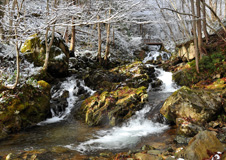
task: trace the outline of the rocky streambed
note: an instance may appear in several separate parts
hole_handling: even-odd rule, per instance
[[[26,42],[23,48],[24,55],[20,56],[26,64],[33,61],[36,72],[28,73],[26,69],[22,70],[23,77],[16,90],[10,91],[0,86],[1,128],[0,155],[2,159],[118,159],[175,159],[179,158],[192,159],[204,159],[213,156],[219,156],[224,157],[225,127],[224,119],[225,99],[225,90],[208,90],[200,89],[196,90],[184,87],[177,90],[172,80],[172,74],[154,66],[149,63],[160,64],[162,59],[167,57],[166,53],[157,60],[148,60],[148,56],[144,61],[134,61],[123,63],[111,61],[107,69],[98,64],[95,60],[86,56],[80,56],[73,58],[69,58],[67,48],[63,40],[57,34],[51,51],[50,68],[45,72],[38,67],[43,66],[44,42],[38,35],[34,35],[31,39]],[[10,77],[1,76],[1,86]],[[153,51],[154,55],[158,51]]]

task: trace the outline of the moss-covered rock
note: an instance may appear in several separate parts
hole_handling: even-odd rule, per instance
[[[8,134],[16,132],[24,129],[28,127],[30,127],[43,120],[46,119],[49,114],[50,110],[50,86],[47,82],[43,81],[38,81],[38,86],[36,87],[33,86],[28,84],[25,84],[21,87],[13,91],[11,90],[6,90],[1,93],[0,102],[0,139],[5,138]]]
[[[188,147],[180,154],[184,157],[183,158],[190,160],[196,160],[209,159],[212,154],[219,152],[223,152],[224,150],[224,146],[217,138],[214,132],[206,131],[202,131],[193,138],[190,141]]]
[[[210,121],[217,117],[217,114],[221,112],[223,110],[221,94],[218,92],[203,90],[193,90],[187,87],[182,87],[182,88],[172,94],[165,102],[163,106],[160,111],[161,114],[169,120],[172,121],[176,122],[177,117],[178,118],[183,118],[192,120],[194,123],[199,124]]]
[[[109,70],[104,70],[102,67],[94,71],[96,72],[92,72],[86,73],[83,77],[87,85],[92,87],[96,90],[101,90],[101,91],[105,90],[109,91],[117,89],[117,87],[122,86],[122,82],[124,86],[126,85],[132,88],[138,88],[142,86],[148,87],[149,84],[155,76],[154,73],[155,71],[153,67],[146,67],[143,63],[139,61],[135,61],[135,62],[126,65],[122,65]]]
[[[132,116],[135,112],[136,111],[142,108],[142,105],[147,101],[146,87],[134,88],[130,88],[126,86],[110,92],[106,91],[105,91],[101,93],[96,93],[92,96],[88,98],[82,103],[81,110],[85,116],[85,120],[87,124],[91,126],[98,125],[104,125],[109,124],[113,126],[127,119]]]
[[[173,81],[177,83],[176,84],[180,85],[181,86],[190,86],[193,82],[189,79],[187,74],[185,70],[178,70],[180,71],[175,72],[172,77]]]
[[[57,34],[55,34],[54,41],[52,46],[50,50],[48,69],[47,69],[50,74],[57,77],[67,75],[68,71],[69,57],[69,50],[63,38]],[[44,37],[36,34],[26,40],[21,49],[21,51],[29,62],[34,63],[35,66],[43,66],[45,60],[46,50]],[[51,37],[49,34],[48,41],[50,41]]]

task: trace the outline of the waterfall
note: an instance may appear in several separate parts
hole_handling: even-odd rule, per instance
[[[66,90],[68,93],[67,103],[65,109],[59,108],[58,109],[57,105],[55,109],[51,108],[51,111],[52,117],[46,120],[39,123],[38,124],[38,125],[42,125],[51,123],[55,123],[63,120],[70,115],[71,111],[74,107],[77,101],[79,100],[78,93],[81,88],[85,91],[90,95],[91,95],[95,92],[85,85],[84,81],[78,79],[74,76],[70,76],[72,77],[68,77],[65,81],[64,80],[54,93],[53,88],[51,89],[52,99],[58,99],[58,97],[62,95]],[[53,103],[52,100],[51,103]]]

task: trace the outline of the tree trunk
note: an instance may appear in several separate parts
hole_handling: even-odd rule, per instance
[[[15,89],[19,81],[20,73],[19,57],[20,48],[18,44],[18,41],[15,46],[16,48],[16,59],[17,69],[16,80],[14,84],[12,85],[10,85],[4,86],[8,89]]]
[[[112,37],[112,44],[114,48],[115,44],[115,37],[114,26],[113,28],[112,31],[113,29],[112,34],[113,34]]]
[[[107,66],[108,61],[108,57],[110,50],[110,21],[107,25],[107,33],[106,48],[104,60],[105,62],[105,66]],[[111,13],[111,9],[109,9],[109,17]]]
[[[205,6],[210,9],[211,12],[215,17],[225,32],[226,32],[226,29],[224,25],[221,21],[219,17],[217,15],[215,11],[214,13],[214,10],[210,7],[212,6],[210,6],[204,2],[202,3],[205,3]]]
[[[226,18],[226,0],[224,2],[225,6],[224,13],[224,18]]]
[[[215,22],[216,20],[214,15],[211,11],[211,18],[212,22]],[[213,0],[209,0],[209,5],[214,11],[213,7],[214,8],[213,4]]]
[[[206,14],[206,8],[205,3],[201,3],[203,4],[202,10],[203,16],[203,29],[206,41],[207,44],[209,40],[209,36],[207,30]],[[206,0],[201,0],[201,2],[205,1]]]
[[[12,34],[13,30],[13,13],[15,9],[17,2],[17,0],[13,0],[12,6],[10,10],[10,15],[9,19],[10,17],[9,22],[9,34]]]
[[[54,39],[55,30],[55,26],[53,26],[53,28],[50,42],[48,45],[48,33],[50,28],[48,27],[46,31],[45,40],[46,50],[46,54],[45,61],[43,66],[43,70],[46,71],[48,67],[49,56],[51,47],[53,43]]]
[[[67,26],[65,32],[64,36],[65,42],[68,43],[69,41],[68,32],[68,28]]]
[[[0,39],[3,40],[4,40],[5,36],[4,38],[4,31],[2,23],[4,15],[4,8],[0,6],[0,20],[1,18],[0,27]]]
[[[72,17],[72,31],[71,35],[72,33],[71,37],[70,50],[69,48],[70,52],[70,55],[73,56],[74,56],[75,42],[75,28],[74,24],[73,20],[74,22],[74,17]]]
[[[203,55],[202,50],[202,42],[203,44],[202,39],[202,33],[201,18],[200,20],[201,16],[201,12],[200,9],[201,11],[200,4],[201,6],[200,1],[201,0],[196,0],[196,8],[198,20],[197,19],[197,24],[198,38],[198,47],[200,55],[200,59],[201,59]]]
[[[100,65],[102,60],[101,59],[101,46],[102,42],[101,37],[101,25],[102,24],[98,23],[98,55],[97,56],[99,60]],[[98,21],[100,18],[99,14],[97,17]]]
[[[196,26],[195,13],[195,9],[194,0],[190,0],[191,2],[192,15],[193,29],[193,36],[194,40],[195,54],[196,66],[196,70],[199,74],[199,56],[198,43],[196,31]]]

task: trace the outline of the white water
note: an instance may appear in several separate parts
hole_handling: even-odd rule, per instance
[[[161,80],[163,83],[162,87],[161,85],[161,91],[159,92],[174,92],[178,89],[180,88],[173,82],[172,78],[172,74],[171,72],[167,72],[165,71],[161,68],[156,68],[154,65],[146,64],[147,66],[151,66],[155,67],[156,72],[157,76],[157,78]],[[150,60],[156,60],[158,56],[162,55],[162,59],[166,60],[170,58],[171,55],[165,52],[153,51],[151,51],[151,53],[150,51],[143,61],[143,63],[145,63],[149,61]],[[148,91],[152,90],[151,89],[151,86],[149,86]]]
[[[148,53],[147,57],[145,57],[145,60],[144,58],[143,63],[145,63],[151,60],[157,60],[157,58],[160,54],[163,60],[166,60],[170,58],[170,55],[166,52],[156,51],[152,51]]]
[[[178,88],[178,86],[173,82],[172,78],[172,74],[171,72],[167,72],[165,71],[161,68],[155,68],[155,69],[158,73],[158,74],[157,78],[161,80],[163,83],[162,87],[161,85],[161,91],[159,92],[175,92]]]
[[[137,144],[141,139],[143,137],[153,134],[160,133],[169,128],[167,127],[169,126],[158,123],[153,123],[152,121],[145,118],[145,113],[149,112],[150,108],[147,104],[141,111],[137,111],[135,115],[130,119],[128,123],[125,124],[121,127],[114,127],[108,130],[106,130],[100,131],[96,133],[95,138],[82,143],[78,146],[74,146],[73,144],[65,146],[66,147],[73,150],[76,150],[83,153],[92,151],[108,149],[111,150],[123,149],[131,147]]]
[[[160,133],[169,128],[168,127],[168,126],[163,124],[157,123],[155,123],[145,117],[145,114],[149,112],[151,107],[147,104],[141,111],[137,111],[136,113],[127,123],[120,127],[114,127],[110,129],[97,132],[94,136],[95,138],[86,141],[81,143],[77,146],[73,144],[71,144],[64,147],[66,147],[72,150],[76,150],[82,153],[87,152],[94,152],[98,150],[111,150],[124,149],[129,148],[134,146],[141,141],[141,138],[147,136]],[[173,92],[177,89],[176,88],[172,80],[172,73],[168,72],[166,72],[162,69],[159,69],[155,68],[158,75],[157,78],[159,78],[163,83],[162,87],[160,92]],[[146,59],[145,57],[144,63],[149,60],[153,58],[152,54],[148,54],[150,55]],[[154,54],[154,59],[161,54],[163,53],[159,52],[156,52],[155,50]]]
[[[39,125],[43,125],[47,124],[54,123],[64,120],[69,114],[70,116],[71,111],[74,107],[75,103],[77,102],[79,98],[76,95],[78,91],[77,82],[79,82],[81,87],[82,87],[91,95],[95,92],[89,88],[90,87],[85,86],[84,81],[79,80],[74,76],[67,78],[61,85],[59,91],[52,95],[52,97],[56,96],[63,93],[58,93],[60,92],[64,92],[62,91],[67,90],[69,93],[69,97],[67,98],[68,106],[62,113],[57,113],[57,114],[52,110],[51,109],[52,116],[53,117],[39,123],[37,124]]]

